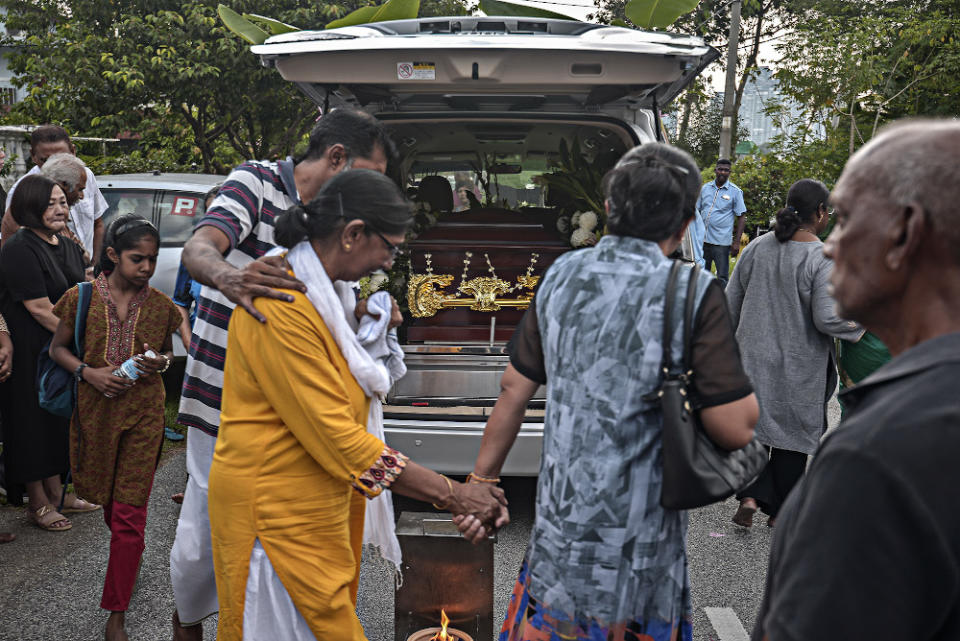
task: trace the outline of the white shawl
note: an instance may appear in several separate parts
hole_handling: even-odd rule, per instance
[[[385,363],[372,357],[363,347],[357,337],[358,322],[354,313],[356,299],[353,287],[344,281],[332,283],[316,253],[308,241],[303,241],[290,250],[286,257],[297,278],[307,285],[306,296],[315,308],[331,333],[357,382],[371,400],[367,423],[368,432],[384,441],[382,403],[392,384],[391,376]],[[363,543],[373,545],[400,573],[401,553],[395,532],[391,493],[387,490],[367,502]]]

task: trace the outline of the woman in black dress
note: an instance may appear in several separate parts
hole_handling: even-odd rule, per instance
[[[4,430],[4,459],[8,484],[25,484],[29,501],[28,508],[31,519],[37,526],[50,531],[63,531],[72,528],[72,523],[55,509],[61,495],[61,475],[69,469],[68,440],[68,420],[51,414],[40,408],[36,387],[37,358],[59,323],[52,308],[66,290],[84,279],[83,257],[79,246],[59,234],[65,229],[68,210],[65,194],[56,183],[40,175],[29,175],[21,181],[14,192],[10,208],[14,219],[21,227],[0,252],[0,312],[6,320],[13,343],[12,373],[6,383],[0,386],[0,401]],[[100,507],[69,495],[64,502],[64,512],[88,511]]]

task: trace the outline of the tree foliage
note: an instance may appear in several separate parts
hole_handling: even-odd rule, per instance
[[[767,228],[778,210],[785,206],[787,193],[791,185],[798,180],[808,178],[819,180],[832,189],[841,172],[847,157],[843,136],[831,136],[821,140],[808,141],[804,144],[788,141],[781,141],[778,150],[768,153],[748,156],[738,159],[732,168],[731,180],[743,189],[745,204],[747,208],[747,226],[751,231],[757,227]],[[708,180],[714,178],[711,170]]]
[[[7,13],[7,29],[20,30],[24,38],[9,56],[9,66],[26,95],[9,116],[11,122],[58,122],[77,134],[113,137],[125,131],[155,143],[164,143],[180,152],[176,162],[186,165],[196,162],[207,171],[224,172],[243,159],[288,155],[314,122],[315,106],[273,70],[263,68],[243,40],[231,33],[216,16],[217,0],[72,0],[68,4],[57,0],[0,0]],[[299,0],[235,0],[230,7],[241,13],[265,14],[283,23],[317,29],[367,3],[362,0],[342,0],[338,3],[317,3]],[[424,2],[424,14],[463,6],[459,0]]]
[[[624,7],[624,15],[633,23],[641,28],[647,29],[658,28],[662,29],[670,26],[681,16],[694,10],[701,0],[629,0]]]
[[[746,85],[759,71],[761,46],[790,30],[797,20],[797,14],[791,9],[792,3],[785,0],[743,0],[738,51],[737,80],[733,106],[738,113]],[[724,52],[727,48],[729,37],[730,17],[729,0],[702,0],[693,11],[682,15],[669,28],[673,31],[700,36],[706,43]],[[690,87],[678,100],[679,139],[702,139],[703,130],[687,135],[687,128],[701,118],[712,113],[708,104],[712,97],[707,90],[706,83],[701,80]],[[596,19],[602,22],[610,23],[625,19],[627,0],[595,0],[598,8]],[[722,56],[707,72],[722,72],[726,56]],[[719,140],[719,126],[714,135]]]
[[[690,123],[673,143],[691,154],[701,168],[708,168],[713,179],[712,170],[719,154],[719,136],[722,120],[722,102],[718,97],[706,102],[703,106],[697,105],[694,109]],[[744,126],[738,122],[733,139],[733,147],[739,141],[747,138],[748,132]]]
[[[956,39],[960,24],[960,2],[953,0],[894,1],[882,2],[878,0],[822,1],[803,0],[795,7],[800,19],[778,48],[784,59],[802,61],[801,65],[784,65],[776,74],[786,92],[805,104],[813,117],[837,125],[846,132],[848,154],[870,138],[884,122],[908,116],[960,116],[960,84],[956,71],[960,66],[960,43]]]

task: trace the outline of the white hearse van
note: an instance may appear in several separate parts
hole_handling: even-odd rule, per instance
[[[388,287],[403,303],[407,320],[400,332],[410,373],[394,387],[384,410],[387,442],[434,470],[463,474],[471,471],[485,422],[498,394],[500,376],[508,360],[505,347],[543,272],[559,254],[595,240],[602,223],[601,177],[625,151],[640,143],[663,139],[659,110],[677,96],[719,53],[695,37],[551,19],[507,17],[452,17],[394,21],[320,31],[302,31],[272,37],[251,50],[325,110],[346,104],[363,108],[385,123],[400,153],[390,172],[418,204],[416,236],[392,273]],[[504,476],[538,474],[544,400],[541,392],[531,405],[519,436],[503,470]]]

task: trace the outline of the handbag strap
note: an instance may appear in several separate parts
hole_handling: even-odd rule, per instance
[[[669,274],[667,284],[664,302],[663,321],[663,334],[661,370],[664,375],[668,375],[674,368],[674,364],[672,356],[672,339],[673,331],[672,314],[675,303],[677,282],[679,278],[681,268],[681,261],[674,260]]]
[[[696,299],[696,293],[697,281],[700,271],[696,264],[693,264],[690,269],[685,302],[683,333],[683,364],[688,376],[692,374],[692,363],[691,359],[692,349],[692,333],[694,322],[694,310]]]
[[[75,355],[82,360],[84,355],[85,330],[89,308],[92,296],[92,283],[85,281],[78,284],[78,301],[74,327],[74,333]]]

